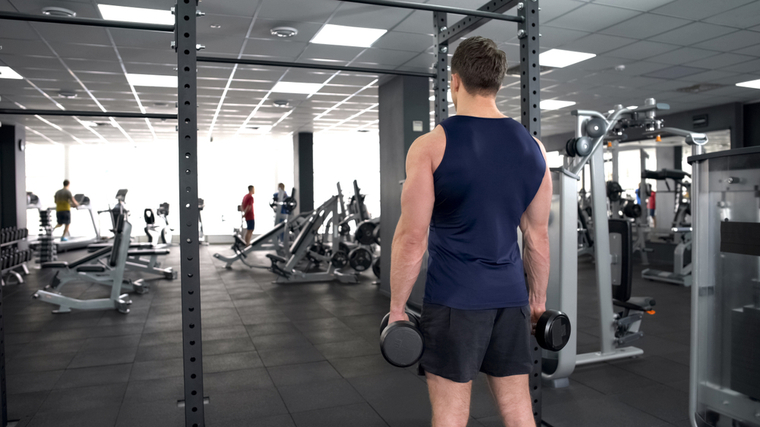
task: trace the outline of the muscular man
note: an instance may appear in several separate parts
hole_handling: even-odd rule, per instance
[[[246,245],[250,245],[251,240],[255,224],[254,208],[253,204],[254,202],[253,195],[255,192],[253,185],[248,185],[248,193],[244,197],[241,205],[242,213],[246,221],[246,226],[245,241]]]
[[[549,272],[549,249],[548,226],[552,189],[543,146],[518,122],[501,114],[494,102],[507,68],[505,55],[491,39],[472,37],[461,42],[451,61],[451,91],[457,114],[414,142],[407,155],[406,177],[401,200],[402,212],[392,244],[391,287],[391,321],[406,320],[405,306],[419,272],[425,249],[430,253],[421,323],[426,349],[419,366],[426,374],[432,408],[432,427],[465,427],[468,423],[472,380],[481,372],[485,372],[505,426],[535,427],[529,391],[529,374],[532,370],[530,347],[531,324],[544,312]],[[524,263],[518,247],[518,226],[522,232],[524,247]]]
[[[64,225],[64,230],[60,241],[64,242],[68,240],[70,221],[71,223],[71,214],[70,212],[72,203],[77,208],[78,204],[69,190],[70,181],[66,179],[63,182],[63,188],[55,193],[54,198],[56,205],[56,216],[57,222],[56,229]]]

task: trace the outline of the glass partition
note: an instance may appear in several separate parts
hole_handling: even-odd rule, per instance
[[[760,426],[760,149],[742,149],[698,156],[691,161],[694,169],[695,249],[695,271],[692,301],[692,363],[691,404],[696,426]]]

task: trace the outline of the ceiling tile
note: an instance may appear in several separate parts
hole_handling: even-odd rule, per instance
[[[318,23],[259,19],[257,18],[249,36],[251,38],[286,41],[293,42],[309,42],[321,28],[322,24]],[[276,27],[282,27],[293,27],[298,31],[295,36],[284,39],[279,38],[271,34],[271,30]],[[245,36],[247,29],[247,24],[245,29],[240,35]]]
[[[721,71],[712,70],[701,73],[688,76],[681,78],[681,80],[689,82],[709,83],[726,84],[732,84],[736,82],[727,82],[727,80],[737,75],[736,73]]]
[[[541,10],[539,14],[539,20],[541,25],[548,23],[552,20],[580,7],[587,3],[586,1],[566,0],[542,0],[541,5]]]
[[[394,28],[394,30],[409,33],[426,34],[432,36],[433,32],[433,21],[431,12],[423,11],[415,11]]]
[[[540,44],[542,48],[549,49],[559,47],[588,35],[589,32],[580,31],[548,26],[542,26],[540,31],[542,35]]]
[[[262,0],[263,2],[259,12],[258,17],[265,19],[285,21],[310,22],[315,22],[320,23],[325,21],[341,6],[341,2],[330,0],[310,0],[305,2],[301,0]],[[247,3],[255,3],[249,0],[235,0]],[[228,1],[226,0],[216,0],[221,3]],[[226,14],[237,15],[237,13],[228,13]],[[234,11],[236,8],[230,8]]]
[[[695,22],[665,33],[653,37],[649,40],[687,46],[703,41],[722,36],[735,31],[734,29],[728,27]]]
[[[741,30],[732,32],[732,33],[710,39],[694,45],[696,47],[721,51],[728,52],[755,45],[760,45],[760,33],[752,31]]]
[[[758,43],[751,46],[734,51],[734,53],[741,54],[749,55],[757,57],[760,57],[760,43]]]
[[[551,21],[551,25],[562,28],[593,32],[632,19],[634,16],[639,15],[639,12],[612,7],[593,4],[586,4]]]
[[[590,35],[564,45],[562,47],[570,50],[598,54],[613,51],[612,53],[619,48],[633,43],[637,40],[626,38],[606,35],[594,34]]]
[[[404,64],[416,56],[413,52],[409,52],[383,49],[376,49],[372,48],[364,51],[356,60],[356,64],[361,64],[382,65],[392,67],[396,67]]]
[[[601,33],[639,39],[645,39],[672,29],[691,23],[687,20],[681,19],[647,13],[648,14],[641,14],[633,18],[612,27],[604,29]]]
[[[673,16],[687,19],[700,20],[716,15],[723,12],[743,5],[756,0],[731,0],[709,1],[677,0],[668,4],[653,11],[655,13]]]
[[[724,25],[739,28],[747,28],[760,25],[760,1],[755,1],[745,5],[711,17],[706,18],[705,22]]]
[[[678,79],[683,77],[700,73],[705,71],[705,69],[700,68],[677,65],[643,75],[645,77],[657,78],[666,79]]]
[[[337,2],[340,6],[332,17],[329,22],[331,24],[383,29],[390,29],[408,17],[412,12],[411,10],[370,5],[356,4],[341,2]],[[429,17],[431,17],[431,28],[432,26],[432,14],[428,12]]]
[[[646,12],[672,2],[674,0],[638,0],[634,1],[626,0],[595,0],[594,3],[636,10],[639,11]]]
[[[728,71],[732,72],[745,73],[760,75],[760,59],[756,59],[754,60],[723,68],[722,71]]]
[[[256,56],[274,56],[290,58],[294,60],[303,52],[307,45],[307,43],[301,42],[294,42],[283,40],[275,40],[249,39],[246,44],[244,52],[245,55]]]
[[[739,55],[728,53],[724,53],[708,58],[686,63],[686,65],[710,69],[719,69],[749,61],[755,59],[753,56]]]
[[[5,39],[16,39],[35,40],[40,39],[38,35],[32,28],[28,22],[12,21],[4,20],[0,28],[0,38]]]
[[[718,52],[692,48],[681,48],[673,51],[648,58],[648,61],[670,64],[681,64],[712,57],[718,55]]]
[[[628,45],[607,53],[608,56],[630,59],[639,60],[647,58],[678,49],[678,46],[661,43],[657,43],[648,41],[640,41],[629,45]]]

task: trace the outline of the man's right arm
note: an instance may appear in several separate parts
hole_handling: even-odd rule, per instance
[[[546,294],[548,284],[550,265],[550,247],[548,231],[548,226],[551,207],[552,191],[552,183],[550,171],[547,164],[544,172],[544,176],[538,191],[533,200],[521,217],[520,228],[523,235],[523,252],[524,266],[528,283],[532,322],[536,323],[545,310]],[[537,141],[544,157],[546,162],[546,155],[542,144]]]

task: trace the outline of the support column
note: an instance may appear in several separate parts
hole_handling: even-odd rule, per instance
[[[26,217],[25,154],[22,148],[26,146],[25,127],[3,124],[0,128],[0,207],[1,227],[10,227],[25,228],[27,224]]]
[[[313,133],[308,132],[294,133],[294,148],[293,152],[294,160],[294,185],[297,190],[298,212],[304,212],[314,210],[314,184],[313,151]]]
[[[400,182],[405,179],[405,164],[407,151],[416,138],[430,131],[429,78],[398,76],[380,82],[379,91],[379,124],[382,222],[381,239],[383,246],[381,261],[381,292],[390,295],[391,244],[401,212],[400,200],[402,188]],[[411,294],[410,301],[421,305],[422,293],[424,289],[424,276],[420,287],[420,280]]]

